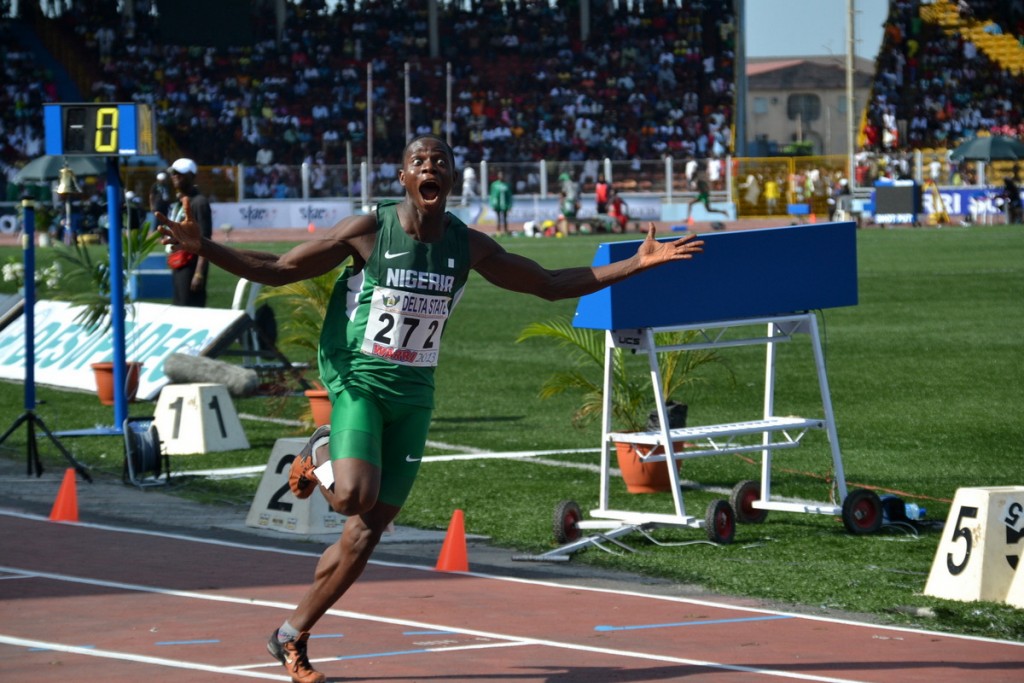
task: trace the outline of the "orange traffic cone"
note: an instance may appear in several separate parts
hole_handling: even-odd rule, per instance
[[[810,213],[809,216],[809,222],[812,224],[816,223],[816,216],[814,213]]]
[[[695,222],[693,217],[692,214],[688,216],[687,222],[688,226],[693,226]]]
[[[75,472],[74,468],[67,468],[49,517],[50,521],[79,522],[78,513]]]
[[[464,572],[469,570],[464,528],[464,518],[462,509],[456,509],[453,514],[437,562],[435,569],[439,571],[460,571]]]
[[[314,233],[316,229],[314,222],[310,221],[306,230],[310,233]]]

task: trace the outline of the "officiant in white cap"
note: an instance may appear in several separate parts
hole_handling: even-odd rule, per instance
[[[198,168],[195,162],[188,158],[178,158],[167,170],[175,190],[176,199],[168,214],[172,220],[181,221],[185,216],[185,208],[182,201],[183,196],[188,198],[188,211],[199,226],[203,236],[212,240],[213,235],[211,206],[207,197],[201,193],[195,183]],[[172,271],[173,293],[172,305],[181,306],[206,307],[206,279],[208,271],[208,263],[204,257],[182,251],[171,251],[168,255],[168,264]]]

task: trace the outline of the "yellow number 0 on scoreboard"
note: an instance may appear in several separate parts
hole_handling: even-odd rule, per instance
[[[119,112],[116,107],[104,107],[97,110],[95,141],[95,151],[99,153],[116,153],[118,146],[118,118]]]

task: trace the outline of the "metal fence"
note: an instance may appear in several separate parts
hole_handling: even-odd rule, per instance
[[[463,197],[486,198],[489,184],[500,170],[516,195],[546,198],[558,195],[562,177],[569,176],[576,184],[582,198],[592,197],[599,173],[619,192],[633,195],[656,196],[666,203],[689,201],[696,193],[694,178],[701,168],[707,173],[713,199],[717,201],[733,201],[739,218],[785,215],[789,204],[809,204],[811,214],[827,215],[830,197],[836,184],[845,178],[855,194],[870,190],[877,178],[893,173],[896,162],[881,155],[862,155],[856,178],[846,179],[847,157],[839,155],[683,160],[674,159],[619,161],[578,160],[472,164],[474,179],[469,187],[461,174],[456,181],[451,202],[460,203]],[[404,193],[398,181],[399,164],[386,162],[381,164],[234,166],[201,166],[196,183],[215,202],[250,201],[254,200],[347,198],[362,206],[382,198],[399,197]],[[932,161],[940,161],[938,185],[966,186],[998,183],[1021,169],[1009,164],[994,164],[980,173],[975,163],[958,166],[935,154],[916,153],[900,161],[901,172],[923,183],[934,176]],[[164,169],[127,165],[121,169],[125,189],[145,200],[158,172]]]

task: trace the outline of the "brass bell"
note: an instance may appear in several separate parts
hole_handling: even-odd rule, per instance
[[[58,186],[55,193],[60,197],[64,198],[72,196],[81,195],[82,191],[77,182],[75,175],[66,163],[60,171]]]

